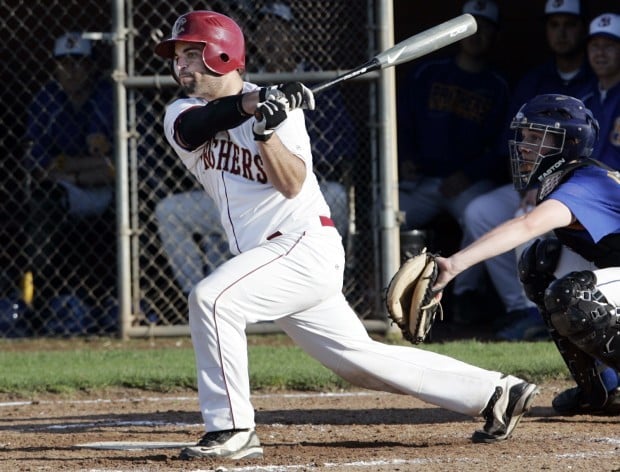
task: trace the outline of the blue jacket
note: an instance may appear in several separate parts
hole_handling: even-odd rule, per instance
[[[498,165],[497,140],[500,136],[509,103],[509,88],[505,79],[497,72],[489,68],[480,73],[467,72],[458,67],[454,58],[430,60],[413,69],[404,84],[400,86],[398,97],[398,114],[399,158],[402,164],[405,160],[412,160],[417,173],[427,176],[446,177],[456,172],[462,171],[473,181],[494,177]]]
[[[28,117],[26,133],[26,139],[32,142],[31,153],[25,164],[30,170],[38,166],[45,168],[59,155],[73,156],[88,155],[86,138],[89,134],[99,132],[104,134],[112,143],[113,129],[113,91],[112,84],[108,81],[102,81],[96,84],[90,97],[80,109],[75,109],[69,101],[67,96],[57,81],[53,80],[44,85],[35,96],[28,109]]]

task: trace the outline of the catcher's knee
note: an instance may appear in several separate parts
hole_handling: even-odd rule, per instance
[[[526,296],[540,307],[544,307],[544,298],[545,290],[553,280],[555,280],[554,272],[557,266],[561,253],[561,243],[555,238],[548,238],[546,239],[537,239],[526,249],[522,253],[518,264],[519,278],[523,285]]]
[[[561,335],[565,337],[581,350],[615,368],[620,369],[620,320],[615,307],[610,304],[596,286],[596,275],[591,271],[579,271],[570,273],[552,282],[546,291],[544,297],[545,308],[548,313],[550,325]]]

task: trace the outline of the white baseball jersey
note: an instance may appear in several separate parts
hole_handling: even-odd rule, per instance
[[[164,124],[166,137],[191,173],[199,180],[218,208],[234,257],[226,261],[194,286],[188,296],[189,324],[195,351],[199,400],[206,431],[255,428],[254,409],[251,402],[245,330],[247,323],[274,322],[310,355],[349,382],[362,387],[411,395],[461,413],[477,415],[483,410],[498,386],[504,391],[519,379],[479,368],[439,354],[404,346],[382,344],[372,339],[342,293],[345,257],[341,239],[329,216],[329,211],[312,170],[312,158],[302,110],[294,110],[276,131],[285,146],[306,163],[307,174],[301,192],[292,199],[287,199],[268,182],[259,151],[252,132],[253,117],[234,129],[221,132],[197,150],[188,153],[174,141],[174,124],[179,114],[191,107],[205,105],[205,99],[179,99],[168,107]],[[256,85],[244,83],[243,92],[255,91]]]
[[[209,101],[201,98],[187,98],[174,101],[166,110],[164,125],[166,138],[188,169],[198,180],[217,205],[222,225],[226,232],[232,254],[238,254],[264,243],[268,237],[277,231],[286,232],[320,225],[319,216],[330,216],[329,208],[322,195],[313,168],[310,141],[305,128],[303,110],[296,109],[288,113],[288,117],[275,132],[287,149],[304,161],[307,172],[301,192],[294,199],[286,199],[268,180],[252,129],[254,120],[250,119],[233,129],[221,131],[204,145],[193,151],[187,151],[174,140],[174,125],[179,114],[193,107],[205,105]],[[243,93],[249,92],[258,88],[255,84],[244,82]]]

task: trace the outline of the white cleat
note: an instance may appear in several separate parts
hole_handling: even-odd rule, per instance
[[[181,452],[180,459],[202,458],[206,458],[210,457],[215,458],[242,459],[259,458],[263,458],[263,449],[257,436],[254,430],[243,429],[231,430],[218,431],[206,433],[196,445],[184,448]]]

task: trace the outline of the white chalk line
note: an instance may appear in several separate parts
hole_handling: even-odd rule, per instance
[[[105,404],[146,402],[159,403],[163,401],[196,402],[198,397],[179,396],[181,397],[135,397],[111,399],[65,400],[45,400],[0,402],[0,407],[8,407],[38,405],[88,404]],[[179,422],[151,421],[129,421],[105,420],[103,421],[85,423],[83,422],[55,424],[48,424],[37,426],[29,426],[22,430],[29,431],[59,430],[66,429],[128,426],[147,427],[171,426],[180,428],[187,427],[202,427],[202,424]],[[253,399],[284,398],[308,398],[345,397],[379,395],[392,395],[386,392],[374,392],[359,391],[355,392],[324,392],[269,394],[252,395]],[[16,427],[10,429],[20,429]]]
[[[113,399],[68,400],[45,400],[0,402],[0,408],[5,407],[54,404],[78,404],[133,403],[137,401],[142,402],[181,401],[197,401],[197,397],[136,397]],[[394,395],[387,392],[370,392],[361,391],[357,392],[330,392],[308,393],[265,394],[252,395],[252,398],[317,398],[332,397],[336,398],[343,397],[381,395]]]
[[[213,469],[183,469],[187,472],[287,472],[301,470],[340,468],[350,468],[351,470],[370,469],[381,467],[405,466],[410,465],[420,466],[434,464],[472,464],[481,463],[485,459],[459,456],[447,458],[443,457],[433,458],[399,459],[365,461],[345,462],[335,462],[280,465],[257,465],[234,467],[219,466]],[[568,454],[553,453],[535,454],[528,455],[528,459],[573,459],[578,460],[592,458],[603,458],[618,455],[617,451],[590,451],[588,452],[576,452]],[[123,472],[118,469],[89,469],[82,472]],[[131,470],[135,472],[149,472],[145,469],[141,471]]]

